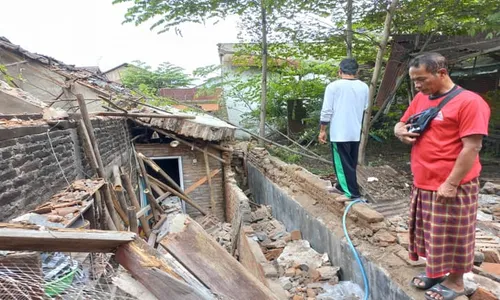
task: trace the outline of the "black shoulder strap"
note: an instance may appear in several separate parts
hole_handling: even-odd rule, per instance
[[[438,111],[441,110],[444,105],[445,105],[456,96],[464,90],[460,87],[458,87],[451,92],[441,101],[437,107]]]

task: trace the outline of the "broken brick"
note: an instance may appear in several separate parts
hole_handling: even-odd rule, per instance
[[[313,289],[309,288],[307,290],[307,296],[310,298],[314,298],[316,297],[316,293]]]
[[[320,272],[319,272],[315,269],[311,269],[310,272],[310,276],[313,282],[316,282],[320,280],[321,276]]]
[[[396,237],[386,230],[380,230],[373,236],[374,242],[384,244],[392,244],[396,243],[397,240]]]
[[[300,295],[293,295],[295,296],[291,299],[296,300],[304,300],[304,297]]]
[[[291,240],[293,241],[297,240],[301,240],[302,239],[301,234],[302,233],[298,230],[295,230],[291,232]]]
[[[484,262],[491,263],[500,263],[500,253],[498,250],[494,249],[487,249],[481,251],[485,254],[485,257]]]
[[[272,249],[266,252],[265,255],[265,256],[268,261],[272,261],[277,259],[282,253],[283,252],[283,248],[278,248],[276,249]]]
[[[408,248],[409,244],[409,237],[408,233],[398,233],[397,236],[397,240],[400,245],[405,248]]]
[[[470,298],[470,300],[497,300],[498,298],[490,292],[480,287],[479,287]]]
[[[481,267],[483,270],[483,271],[496,275],[500,276],[500,264],[496,263],[483,263],[482,262]]]
[[[369,223],[374,223],[381,222],[384,220],[384,216],[378,212],[368,206],[364,204],[357,204],[353,206],[352,207],[352,211],[360,218],[364,220]]]

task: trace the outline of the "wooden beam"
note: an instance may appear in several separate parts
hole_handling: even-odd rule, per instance
[[[154,227],[150,236],[149,235],[148,243],[150,246],[154,248],[156,246],[158,233],[159,233],[160,229],[163,225],[167,219],[167,215],[162,215],[160,219]]]
[[[259,281],[211,237],[205,232],[201,226],[186,215],[177,215],[173,220],[170,232],[160,243],[164,248],[176,258],[192,273],[198,278],[214,293],[232,299],[278,299],[270,290]]]
[[[136,210],[135,206],[131,206],[127,208],[127,212],[129,221],[129,231],[136,233],[138,233],[138,226],[136,214]]]
[[[167,131],[152,127],[151,125],[145,122],[139,121],[141,120],[135,120],[134,118],[134,122],[135,122],[146,127],[148,127],[168,137],[176,140],[188,146],[201,152],[204,150],[200,148],[193,144],[178,137],[174,134],[167,132]],[[216,156],[211,153],[208,153],[209,156],[219,161],[224,164],[228,164],[230,163]]]
[[[96,112],[95,115],[100,116],[112,116],[123,117],[144,118],[164,118],[185,119],[193,119],[197,118],[195,116],[185,115],[163,114],[157,114],[149,113],[151,114],[141,113],[130,113],[110,112]]]
[[[135,233],[126,232],[95,230],[67,229],[46,229],[42,230],[40,226],[26,226],[4,223],[0,223],[0,250],[21,251],[45,251],[49,252],[53,251],[62,252],[112,252],[119,246],[130,242],[136,239]]]
[[[139,202],[134,191],[130,178],[127,174],[123,172],[121,175],[122,182],[125,184],[125,188],[132,204],[136,209],[136,215],[139,211],[141,206]],[[151,230],[149,224],[144,216],[140,216],[139,219],[141,223],[141,225],[146,236],[149,237]]]
[[[182,189],[168,174],[159,166],[151,159],[150,159],[141,153],[136,153],[140,160],[141,159],[147,164],[156,172],[158,173],[166,180],[178,191],[182,193]]]
[[[187,195],[206,182],[207,182],[208,178],[207,175],[196,182],[185,190],[185,194]],[[211,172],[209,177],[213,177],[222,171],[220,170],[222,169],[218,169]]]
[[[98,176],[101,178],[106,178],[104,171],[104,167],[96,139],[94,134],[94,130],[90,119],[86,105],[85,100],[81,94],[76,94],[76,96],[80,110],[83,122],[85,126],[91,144],[91,148],[94,152],[95,157],[96,161]],[[108,185],[104,190],[104,199],[106,206],[116,228],[123,231],[123,226],[120,221],[114,209],[113,205],[110,191]]]
[[[156,297],[160,300],[175,299],[191,300],[210,299],[203,296],[192,287],[185,282],[169,265],[161,256],[159,253],[142,240],[138,239],[136,241],[124,245],[118,248],[115,255],[116,261],[131,273],[132,276],[140,282]]]
[[[209,187],[210,196],[211,210],[213,215],[216,215],[216,205],[214,196],[214,192],[210,174],[210,170],[208,154],[208,146],[206,146],[203,153],[204,153],[204,159],[207,177],[207,179]]]
[[[149,175],[149,180],[150,180],[154,182],[159,186],[164,189],[184,200],[184,201],[192,206],[202,213],[203,215],[207,215],[207,213],[189,197],[183,193],[181,193],[153,177]]]

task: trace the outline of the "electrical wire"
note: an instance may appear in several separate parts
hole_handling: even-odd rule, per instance
[[[349,236],[346,225],[346,221],[347,215],[349,211],[354,204],[361,203],[366,203],[366,201],[361,199],[357,199],[349,204],[346,208],[343,215],[342,222],[344,234],[346,238],[350,248],[353,253],[356,260],[360,268],[362,275],[364,284],[365,292],[364,300],[368,300],[369,298],[369,284],[367,276],[364,267],[356,250]]]

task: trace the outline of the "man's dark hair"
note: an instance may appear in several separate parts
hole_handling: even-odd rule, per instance
[[[355,75],[357,72],[359,67],[358,64],[355,59],[351,58],[346,58],[341,61],[339,66],[342,73],[349,75]]]
[[[438,70],[443,68],[447,70],[447,61],[445,57],[439,53],[435,52],[427,52],[429,53],[424,53],[417,56],[412,59],[409,64],[409,67],[419,67],[424,64],[426,71],[433,74],[436,74]]]

